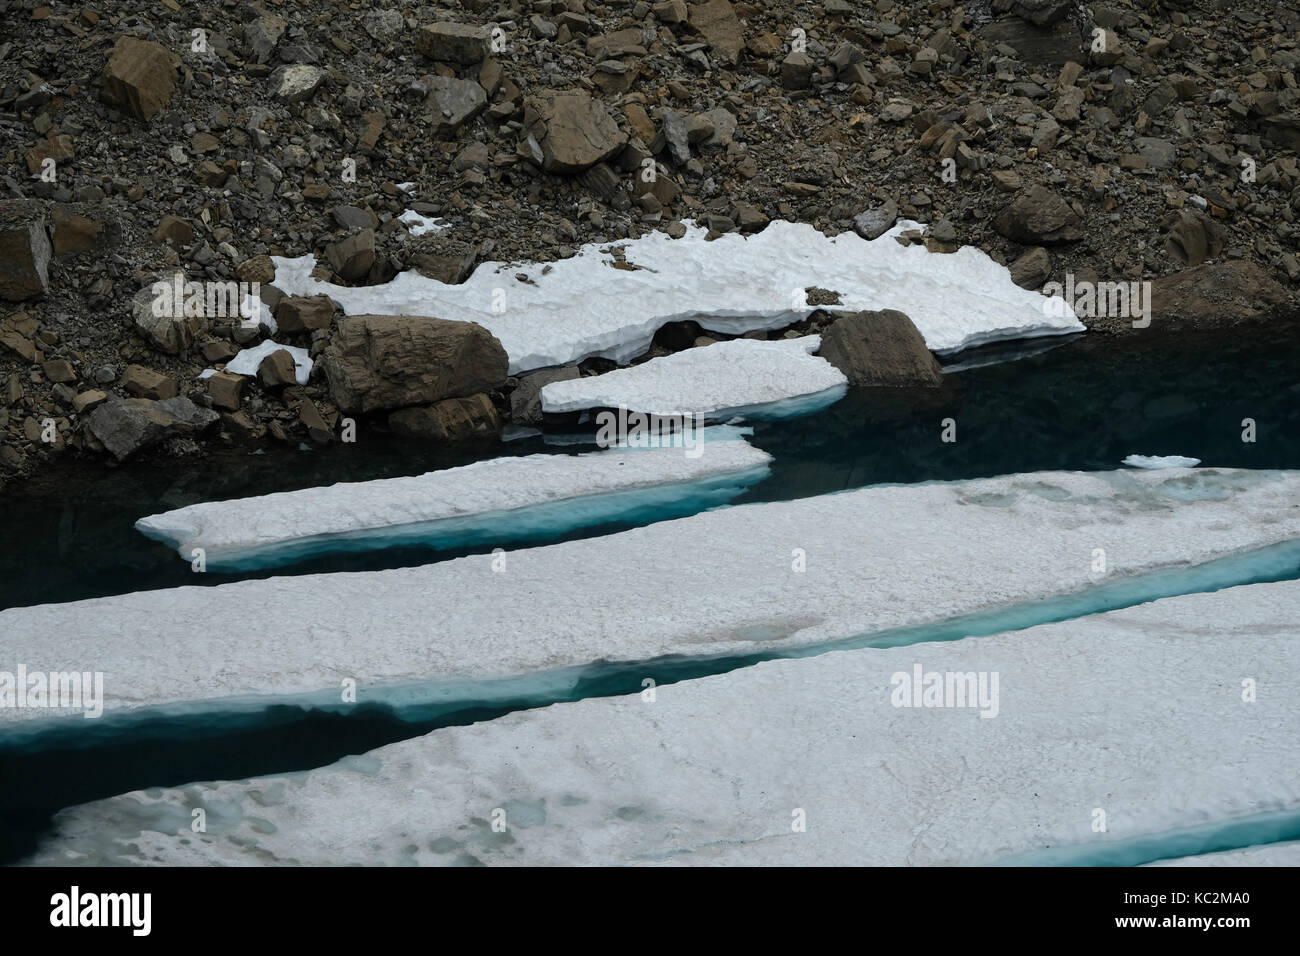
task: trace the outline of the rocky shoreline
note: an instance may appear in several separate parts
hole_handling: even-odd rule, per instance
[[[499,342],[477,325],[431,317],[344,316],[326,297],[284,295],[270,256],[317,256],[316,277],[343,286],[378,286],[407,271],[458,284],[484,261],[561,261],[587,243],[614,243],[695,220],[717,235],[758,232],[779,219],[876,239],[902,218],[930,224],[908,240],[939,257],[969,244],[1008,266],[1015,283],[1151,281],[1151,333],[1293,319],[1300,280],[1300,94],[1296,86],[1300,14],[1265,3],[1153,2],[1082,4],[1058,0],[904,3],[577,0],[400,7],[389,4],[115,2],[107,9],[25,0],[0,0],[0,365],[0,483],[12,483],[68,452],[104,463],[137,455],[195,456],[212,442],[337,441],[344,420],[438,441],[497,435],[504,424],[537,424],[541,384],[614,368],[606,358],[514,377]],[[747,335],[772,339],[830,330],[851,382],[925,385],[936,373],[910,322],[873,323],[820,310],[791,327]],[[255,282],[271,323],[156,312],[153,284]],[[662,327],[642,361],[727,337],[678,321]],[[274,349],[242,375],[226,365],[275,329],[274,340],[314,360],[303,383],[293,352]],[[1126,319],[1082,317],[1093,331],[1138,333]],[[833,304],[836,290],[808,287],[808,305]]]

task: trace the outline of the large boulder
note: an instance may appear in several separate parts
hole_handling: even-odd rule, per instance
[[[118,39],[104,68],[104,98],[123,112],[146,122],[168,104],[176,88],[177,74],[180,58],[160,44],[130,36],[123,36]]]
[[[1228,262],[1204,264],[1153,280],[1151,290],[1152,328],[1163,327],[1219,328],[1275,316],[1295,308],[1296,304],[1288,293],[1258,264],[1244,260],[1233,260]]]
[[[1041,184],[1036,184],[1002,210],[995,219],[994,226],[1001,235],[1027,245],[1048,245],[1078,241],[1083,235],[1081,219],[1066,201],[1054,192]]]
[[[907,315],[895,310],[853,312],[839,316],[823,335],[819,355],[844,373],[851,385],[870,387],[939,387],[942,383],[941,366],[927,347],[924,338]]]
[[[505,383],[509,360],[499,341],[486,328],[474,323],[419,316],[358,315],[341,318],[322,362],[334,402],[344,412],[367,412],[430,404],[449,398],[463,397],[496,388]]]
[[[610,158],[626,145],[626,136],[604,105],[583,91],[547,92],[525,99],[525,134],[535,141],[541,152],[541,165],[548,171],[560,173],[577,173]]]
[[[39,204],[31,201],[0,202],[0,298],[16,301],[42,296],[48,291],[48,268],[51,255],[51,246],[43,211]]]
[[[90,415],[88,425],[91,432],[117,460],[121,461],[143,449],[168,439],[191,436],[202,432],[219,420],[219,414],[209,409],[201,408],[185,397],[173,397],[162,401],[137,398],[125,400],[114,398],[98,406]]]
[[[206,319],[200,315],[186,315],[185,300],[189,293],[185,289],[184,273],[174,273],[144,287],[132,299],[132,314],[136,330],[156,348],[168,354],[176,354],[188,348],[194,341],[198,333],[206,329]]]
[[[390,413],[388,420],[390,429],[396,434],[403,437],[447,442],[496,436],[500,432],[501,424],[498,412],[487,394],[480,393],[468,397],[447,399],[429,406],[406,408]]]

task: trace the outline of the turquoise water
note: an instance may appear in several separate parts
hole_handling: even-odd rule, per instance
[[[785,500],[881,483],[970,478],[1011,472],[1111,469],[1127,454],[1185,454],[1215,466],[1300,469],[1300,329],[1239,334],[1128,338],[1122,344],[1090,335],[1015,362],[974,367],[950,374],[943,390],[857,390],[810,417],[754,423],[753,443],[775,456],[767,478],[726,496],[735,502]],[[475,685],[392,688],[391,704],[355,707],[347,716],[318,708],[314,700],[259,702],[245,710],[140,714],[128,720],[105,718],[88,734],[83,727],[0,741],[0,780],[25,783],[0,787],[0,863],[30,852],[55,810],[137,788],[307,769],[443,726],[465,724],[556,701],[636,692],[647,673],[661,684],[719,673],[775,657],[802,656],[848,647],[892,646],[997,633],[1191,591],[1300,577],[1300,545],[1291,542],[1269,549],[1109,583],[1089,591],[823,645],[725,658],[601,664]],[[167,545],[146,539],[131,527],[138,517],[196,502],[430,471],[488,457],[557,451],[540,437],[447,450],[363,434],[359,444],[310,450],[268,448],[260,455],[237,449],[165,465],[143,463],[103,470],[74,466],[5,493],[6,548],[0,549],[0,608],[76,599],[131,591],[296,573],[408,566],[527,541],[558,540],[608,533],[719,503],[713,501],[653,502],[635,511],[599,514],[537,526],[483,531],[474,539],[406,542],[386,542],[384,550],[294,554],[295,565],[284,570],[245,569],[194,575]],[[1131,851],[1109,850],[1096,861],[1148,862],[1149,854],[1194,843],[1138,844]],[[1291,831],[1226,827],[1225,835],[1205,837],[1195,846]],[[957,443],[939,441],[944,418],[957,421]],[[1241,420],[1257,422],[1257,442],[1241,442]],[[1095,858],[1082,855],[1041,861],[1087,863]]]

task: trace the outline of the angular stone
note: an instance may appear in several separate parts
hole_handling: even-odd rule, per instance
[[[486,28],[475,25],[445,22],[420,26],[415,39],[417,51],[433,60],[468,66],[478,63],[488,55],[490,35]]]
[[[0,297],[10,301],[19,301],[45,295],[48,290],[48,270],[51,253],[51,247],[43,214],[39,204],[29,201],[0,203]]]
[[[500,432],[501,424],[499,416],[489,396],[481,393],[466,397],[448,399],[429,406],[406,408],[390,413],[388,423],[393,432],[402,437],[448,442],[477,438],[493,437]]]
[[[1082,238],[1081,219],[1064,200],[1042,184],[1036,184],[1001,211],[995,219],[994,226],[1001,235],[1027,245],[1042,245],[1072,242]]]
[[[1232,260],[1222,263],[1207,263],[1153,280],[1151,291],[1152,326],[1207,328],[1227,327],[1245,321],[1254,321],[1286,315],[1297,306],[1293,297],[1259,265],[1247,260]]]
[[[310,439],[314,442],[322,444],[332,441],[335,437],[332,429],[310,398],[303,397],[298,407],[299,421],[307,431]]]
[[[162,276],[158,281],[139,290],[132,299],[132,314],[135,327],[153,346],[169,354],[176,354],[190,346],[198,333],[207,326],[202,317],[185,315],[184,274]],[[178,298],[175,294],[178,275],[183,294]]]
[[[77,394],[73,401],[73,408],[79,415],[92,410],[107,400],[109,396],[104,391],[93,389]]]
[[[576,173],[611,158],[626,144],[626,137],[604,105],[583,91],[547,92],[525,99],[525,132],[535,140],[542,152],[542,167],[549,171],[560,173]]]
[[[280,300],[276,307],[275,318],[280,330],[289,333],[325,329],[329,328],[333,319],[334,307],[332,300],[326,295],[299,297],[288,296]]]
[[[367,275],[375,261],[375,241],[374,230],[364,229],[351,236],[328,245],[325,250],[325,256],[334,271],[346,280],[355,281],[362,279]]]
[[[579,367],[575,365],[556,368],[543,369],[520,377],[518,387],[510,394],[511,408],[511,422],[520,425],[537,425],[542,423],[543,417],[541,398],[541,389],[547,384],[579,378],[581,374]]]
[[[491,333],[476,323],[447,320],[432,317],[363,315],[342,317],[323,356],[324,369],[335,405],[345,412],[368,412],[436,402],[448,397],[460,397],[500,387],[505,382],[509,362],[503,346]]]
[[[178,384],[176,379],[140,365],[132,364],[127,366],[122,375],[120,385],[133,396],[153,399],[167,399],[178,395]]]
[[[162,217],[152,237],[155,242],[170,241],[182,245],[191,243],[194,238],[194,231],[192,226],[185,220],[174,215],[168,214]]]
[[[58,255],[91,251],[96,247],[99,236],[103,228],[103,223],[73,213],[63,207],[57,206],[53,209],[51,216],[53,228],[53,252]]]
[[[251,55],[249,59],[258,64],[265,64],[269,62],[277,44],[287,28],[287,22],[282,18],[269,14],[262,14],[244,25],[244,41]]]
[[[317,67],[305,64],[292,64],[279,67],[270,77],[270,87],[273,95],[290,103],[302,102],[310,99],[320,87],[326,76],[325,71]]]
[[[704,3],[698,3],[690,7],[690,24],[709,44],[715,58],[726,64],[734,64],[744,46],[743,28],[729,0],[708,0]]]
[[[65,383],[77,381],[77,376],[73,367],[67,360],[61,359],[46,360],[42,365],[42,372],[51,383]]]
[[[430,90],[425,104],[433,122],[435,135],[447,137],[463,124],[483,110],[487,104],[486,91],[475,81],[440,77],[433,77],[429,84]]]
[[[819,355],[844,373],[852,386],[879,387],[939,387],[942,383],[941,366],[926,346],[924,338],[907,315],[895,310],[882,310],[840,315],[823,334]]]
[[[123,400],[114,398],[96,408],[89,417],[88,424],[91,433],[120,461],[145,448],[174,437],[188,437],[202,432],[220,419],[218,413],[197,406],[187,398],[175,397],[162,401],[137,398]]]
[[[854,228],[858,235],[867,240],[874,240],[892,228],[898,219],[899,208],[895,200],[889,200],[880,206],[860,213],[854,219]]]
[[[285,349],[278,349],[265,356],[259,365],[258,372],[258,379],[264,387],[270,388],[296,384],[296,373],[295,364],[292,354]]]
[[[1178,221],[1169,231],[1164,246],[1166,253],[1185,267],[1199,266],[1208,258],[1217,257],[1223,250],[1226,239],[1224,228],[1202,213],[1183,211]]]
[[[1051,270],[1050,256],[1044,247],[1036,246],[1019,257],[1008,267],[1012,281],[1018,286],[1028,289],[1040,289],[1046,282]]]
[[[241,405],[243,388],[246,380],[244,376],[226,372],[219,372],[206,379],[207,391],[213,406],[226,411],[238,411]]]
[[[146,122],[168,105],[175,90],[180,57],[158,43],[122,35],[117,41],[103,70],[105,98],[125,113]]]

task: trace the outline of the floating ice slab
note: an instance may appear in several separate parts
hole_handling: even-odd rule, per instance
[[[265,708],[269,698],[314,693],[337,705],[342,678],[358,681],[358,702],[384,701],[389,688],[403,683],[475,681],[609,661],[641,661],[670,654],[710,657],[792,648],[1085,590],[1151,569],[1176,568],[1300,537],[1300,473],[1201,469],[1181,471],[1048,472],[947,483],[877,487],[793,501],[737,506],[601,537],[386,571],[310,575],[134,593],[79,602],[0,610],[6,654],[34,671],[104,671],[107,715],[166,704],[190,713],[243,706]],[[80,716],[53,709],[0,709],[0,723],[38,725]]]
[[[1300,840],[1282,843],[1265,845],[1213,853],[1181,857],[1151,864],[1157,866],[1208,866],[1217,867],[1268,866],[1282,866],[1293,867],[1300,866]]]
[[[544,412],[568,412],[591,408],[626,408],[635,411],[662,416],[685,414],[729,418],[740,408],[785,403],[792,399],[831,393],[830,401],[842,396],[848,381],[841,371],[815,354],[821,343],[820,335],[771,342],[739,339],[691,349],[599,375],[551,383],[541,388]]]
[[[840,303],[831,310],[898,309],[909,315],[933,351],[948,353],[989,342],[1083,331],[1084,327],[1066,306],[1060,316],[1045,314],[1042,295],[1014,285],[1007,269],[970,245],[948,255],[931,254],[921,246],[899,244],[894,236],[919,224],[907,221],[870,243],[851,232],[828,238],[808,224],[777,221],[756,235],[727,234],[706,242],[707,229],[692,224],[680,240],[657,230],[631,241],[585,244],[574,257],[549,263],[482,263],[463,284],[448,285],[407,270],[383,286],[345,288],[311,278],[315,257],[275,258],[276,286],[290,295],[328,294],[348,314],[409,314],[479,322],[503,343],[512,374],[602,355],[622,364],[647,351],[655,331],[668,321],[695,320],[707,329],[731,334],[784,327],[814,312],[803,291],[815,286],[840,293]]]
[[[530,531],[555,533],[585,524],[611,520],[650,503],[664,506],[679,498],[725,489],[730,497],[766,475],[770,456],[740,440],[706,441],[703,432],[683,435],[683,447],[636,450],[617,448],[579,455],[546,454],[498,458],[416,476],[347,483],[233,500],[204,502],[138,520],[135,527],[147,536],[173,546],[189,562],[195,548],[203,549],[209,569],[266,567],[329,551],[356,550],[411,543],[433,546],[461,546],[507,536],[514,540]]]
[[[1129,455],[1122,460],[1122,464],[1137,468],[1150,469],[1190,468],[1200,464],[1200,459],[1180,456],[1153,456]]]
[[[241,350],[237,355],[226,364],[226,371],[236,374],[248,376],[256,376],[261,362],[268,356],[279,350],[284,350],[290,353],[294,361],[296,382],[300,385],[307,385],[313,363],[306,348],[278,344],[268,339],[254,347]]]
[[[526,864],[955,865],[995,862],[1051,847],[1066,859],[1190,825],[1300,807],[1300,778],[1295,772],[1300,705],[1290,691],[1300,680],[1300,582],[1286,582],[1173,598],[1089,618],[952,643],[838,652],[802,660],[772,662],[623,697],[597,698],[517,713],[471,726],[441,729],[310,773],[133,793],[62,812],[36,864]],[[207,807],[208,833],[191,834],[191,813]],[[938,675],[942,694],[911,693],[918,671],[924,688]],[[949,673],[988,693],[963,699]],[[1131,860],[1146,863],[1164,852],[1156,841]],[[1243,702],[1242,677],[1257,681],[1256,702]]]

